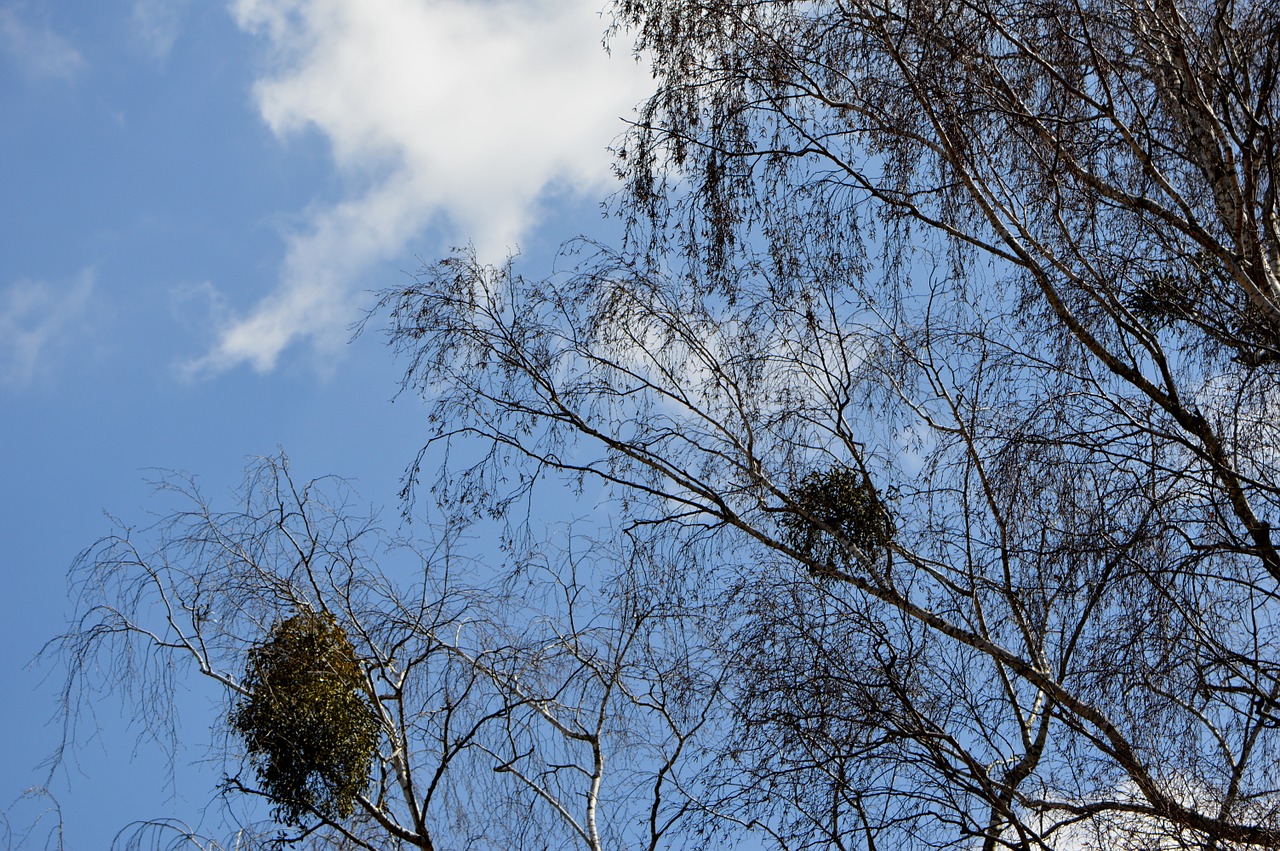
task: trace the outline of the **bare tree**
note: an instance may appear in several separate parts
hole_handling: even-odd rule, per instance
[[[426,445],[476,438],[489,452],[479,463],[445,468],[439,487],[500,509],[551,470],[613,487],[621,529],[681,543],[685,570],[665,576],[665,594],[715,596],[723,616],[715,640],[734,679],[728,702],[735,715],[714,782],[696,793],[706,825],[758,824],[782,847],[1104,849],[1280,847],[1279,556],[1270,527],[1280,512],[1280,204],[1277,188],[1280,17],[1272,3],[1163,1],[1124,3],[809,0],[621,0],[618,23],[635,30],[660,86],[618,153],[627,190],[616,202],[631,231],[620,250],[593,246],[574,272],[536,281],[460,254],[425,269],[415,283],[385,295],[394,346],[409,360],[406,382],[430,399],[438,428]]]
[[[78,611],[72,628],[48,648],[69,665],[63,700],[69,744],[77,738],[76,724],[101,690],[124,692],[151,739],[176,746],[174,687],[196,673],[215,683],[226,700],[214,747],[226,771],[221,790],[232,826],[222,844],[175,820],[145,821],[124,828],[116,841],[122,847],[253,847],[300,844],[310,848],[565,848],[668,847],[668,835],[691,808],[682,788],[697,769],[699,732],[712,718],[718,686],[696,659],[704,653],[654,599],[638,596],[620,549],[573,539],[554,554],[530,554],[510,576],[486,569],[456,553],[456,535],[443,531],[427,551],[393,539],[354,507],[350,491],[339,479],[295,482],[283,456],[259,461],[249,469],[237,511],[215,511],[189,478],[169,477],[161,485],[186,505],[140,533],[126,527],[84,552],[73,571]]]

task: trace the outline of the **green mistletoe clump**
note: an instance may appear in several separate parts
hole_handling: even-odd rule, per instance
[[[243,739],[263,790],[276,805],[275,818],[286,824],[301,825],[309,814],[331,822],[351,816],[356,796],[366,789],[379,738],[379,718],[365,695],[364,675],[352,644],[332,614],[303,612],[275,625],[266,639],[250,651],[244,683],[248,694],[231,713],[231,726]]]
[[[897,530],[891,512],[868,477],[862,472],[836,464],[824,470],[810,473],[795,486],[789,495],[789,512],[782,519],[784,542],[803,555],[812,572],[819,574],[847,571],[856,566],[869,567],[878,562]]]

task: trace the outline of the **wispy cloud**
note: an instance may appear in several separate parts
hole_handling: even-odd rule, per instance
[[[22,73],[30,77],[52,79],[69,78],[85,67],[87,63],[79,51],[68,41],[44,25],[33,23],[24,19],[13,6],[0,7],[0,52],[9,56]]]
[[[184,16],[190,4],[190,0],[134,0],[132,11],[132,19],[136,34],[148,51],[159,60],[168,56],[181,31]]]
[[[219,369],[243,363],[269,371],[286,345],[303,337],[323,346],[344,338],[362,269],[399,254],[431,224],[443,226],[452,241],[473,241],[482,255],[494,258],[513,248],[539,217],[539,200],[550,187],[597,193],[610,184],[607,147],[623,129],[620,121],[642,97],[649,78],[624,51],[610,59],[602,48],[601,0],[238,0],[233,7],[237,23],[267,42],[277,71],[257,84],[256,99],[265,122],[281,137],[315,128],[330,142],[336,167],[362,190],[332,206],[311,211],[307,224],[288,236],[287,254],[276,289],[243,318],[230,325],[201,367]]]
[[[22,280],[0,291],[0,384],[18,389],[26,387],[49,368],[50,362],[58,353],[68,347],[87,320],[89,303],[94,287],[94,275],[86,270],[70,285],[58,286],[45,282]]]

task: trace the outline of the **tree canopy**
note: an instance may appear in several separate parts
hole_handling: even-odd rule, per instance
[[[451,524],[495,523],[520,577],[553,537],[527,521],[541,491],[602,488],[601,529],[557,550],[541,576],[555,593],[528,607],[502,582],[458,593],[454,559],[424,559],[426,581],[403,588],[352,545],[342,510],[318,527],[276,464],[256,508],[234,518],[202,513],[151,557],[121,537],[86,555],[83,618],[64,644],[84,675],[89,651],[125,636],[186,655],[250,706],[283,624],[305,611],[333,611],[365,679],[338,679],[380,717],[369,791],[300,800],[301,841],[321,830],[362,847],[458,846],[715,847],[1146,851],[1280,847],[1280,556],[1270,530],[1280,512],[1280,134],[1280,14],[1272,3],[1159,0],[1133,3],[934,0],[618,0],[614,20],[655,70],[656,91],[617,148],[622,244],[574,243],[572,269],[541,278],[458,251],[382,296],[392,344],[432,419],[405,498],[434,501]],[[158,631],[122,602],[150,595],[177,602]],[[589,578],[567,554],[585,549],[603,569]],[[204,605],[226,613],[212,635]],[[257,794],[287,804],[266,778]]]
[[[676,536],[695,554],[680,577],[721,596],[735,698],[730,811],[772,825],[784,847],[1262,848],[1280,842],[1275,738],[1277,553],[1270,529],[1277,513],[1277,306],[1280,300],[1280,202],[1277,195],[1277,10],[1269,3],[854,2],[635,0],[616,7],[654,67],[658,88],[617,153],[626,188],[615,205],[631,227],[623,247],[593,246],[575,273],[537,282],[462,254],[425,269],[417,285],[389,295],[396,344],[441,424],[436,443],[473,433],[494,447],[487,463],[446,472],[455,492],[485,491],[505,464],[593,475],[615,486],[634,534]],[[813,483],[835,468],[895,497],[880,559],[812,502]]]

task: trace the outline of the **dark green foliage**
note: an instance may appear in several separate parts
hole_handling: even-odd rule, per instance
[[[1127,305],[1138,316],[1158,328],[1166,327],[1175,322],[1193,316],[1203,292],[1194,286],[1189,286],[1189,281],[1166,272],[1149,275],[1129,299]]]
[[[846,570],[856,565],[867,567],[878,561],[897,530],[892,515],[867,475],[844,466],[836,465],[823,471],[810,473],[790,493],[790,512],[782,520],[785,540],[790,546],[807,557],[811,570],[817,573]]]
[[[358,659],[346,634],[332,614],[303,612],[275,625],[266,640],[250,652],[244,683],[250,695],[231,712],[231,726],[243,737],[264,792],[276,803],[276,818],[287,824],[300,825],[310,813],[332,821],[345,818],[352,814],[356,795],[366,789],[379,737],[378,718],[364,694],[364,678]]]
[[[1152,273],[1144,279],[1126,301],[1126,307],[1144,322],[1157,329],[1178,327],[1184,330],[1197,328],[1216,344],[1224,345],[1235,353],[1233,359],[1247,364],[1274,363],[1280,355],[1275,344],[1278,327],[1272,315],[1260,308],[1232,279],[1222,264],[1203,254],[1197,254],[1178,266]]]

